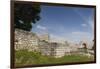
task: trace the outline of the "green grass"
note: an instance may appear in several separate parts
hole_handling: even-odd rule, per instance
[[[80,62],[93,61],[93,58],[89,58],[86,56],[77,55],[65,56],[60,58],[56,58],[49,56],[44,56],[42,55],[38,52],[30,52],[26,50],[19,50],[21,51],[16,51],[15,54],[15,66],[21,66],[28,65],[32,65],[45,64],[52,64],[65,63],[69,63]]]

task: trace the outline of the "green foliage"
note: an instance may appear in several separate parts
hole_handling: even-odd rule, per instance
[[[15,2],[14,5],[14,27],[17,28],[22,29],[28,31],[30,31],[32,27],[32,23],[34,23],[35,25],[36,21],[40,20],[40,18],[39,14],[41,10],[40,7],[40,5],[33,4],[25,3],[21,3]]]
[[[49,56],[44,56],[42,55],[38,52],[30,52],[26,50],[19,50],[21,51],[16,51],[15,54],[15,61],[16,59],[15,64],[17,66],[30,65],[46,64],[53,64],[66,63],[75,63],[73,62],[77,63],[75,62],[81,62],[92,61],[95,59],[91,58],[86,57],[88,56],[78,55],[64,56],[60,58],[56,58]]]

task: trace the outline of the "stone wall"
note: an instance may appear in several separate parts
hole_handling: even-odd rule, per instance
[[[32,52],[37,51],[41,53],[41,55],[52,56],[56,58],[61,57],[66,55],[79,54],[80,54],[80,52],[78,48],[80,46],[70,43],[65,43],[65,44],[54,42],[50,42],[45,40],[45,39],[42,40],[38,37],[40,36],[38,36],[34,33],[22,30],[18,29],[15,29],[15,33],[14,31],[15,35],[15,39],[14,44],[15,42],[14,46],[15,44],[15,50],[25,50],[23,49],[30,51],[34,51]]]
[[[37,51],[38,50],[38,46],[39,42],[38,44],[39,40],[36,34],[31,32],[21,30],[17,29],[16,28],[14,34],[15,32],[15,45],[14,43],[15,47],[15,50],[26,49],[30,51]]]
[[[54,42],[49,42],[44,40],[40,40],[42,39],[38,37],[40,36],[38,36],[34,33],[31,32],[18,29],[15,29],[15,45],[14,43],[15,47],[15,50],[25,50],[23,49],[30,51],[34,51],[32,52],[37,51],[41,53],[41,55],[52,56],[57,57],[55,58],[61,57],[65,55],[70,55],[70,52],[72,51],[76,52],[74,51],[75,47],[74,49],[69,46],[66,46],[69,44],[65,44],[65,45],[60,43]]]

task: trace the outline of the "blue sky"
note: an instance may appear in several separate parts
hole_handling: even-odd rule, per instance
[[[51,38],[51,39],[60,40],[67,40],[79,42],[80,41],[83,39],[85,39],[92,40],[94,35],[93,36],[93,32],[94,26],[93,28],[94,20],[94,9],[92,8],[84,8],[80,7],[82,8],[76,7],[64,7],[64,6],[62,7],[58,6],[60,7],[56,6],[43,6],[42,4],[41,8],[41,12],[40,14],[41,18],[40,21],[38,21],[34,26],[33,24],[32,32],[37,32],[35,33],[40,34],[49,33]]]

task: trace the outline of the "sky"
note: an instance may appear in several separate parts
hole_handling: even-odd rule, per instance
[[[33,25],[32,32],[34,32],[38,34],[42,34],[49,33],[50,37],[50,39],[55,41],[57,40],[61,41],[65,40],[63,41],[67,40],[76,42],[80,42],[80,41],[85,39],[88,40],[93,40],[94,36],[94,30],[93,32],[94,28],[94,8],[90,8],[76,7],[72,7],[62,6],[64,7],[58,6],[49,6],[41,5],[41,10],[40,15],[41,19],[38,21],[37,22],[37,23]]]

